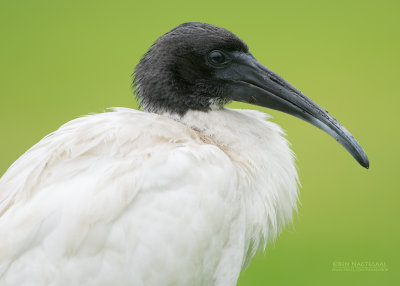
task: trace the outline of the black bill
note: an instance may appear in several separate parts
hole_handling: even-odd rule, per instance
[[[369,161],[363,149],[351,134],[334,118],[330,114],[283,79],[262,65],[249,53],[244,53],[234,52],[230,54],[232,61],[228,68],[222,69],[216,71],[216,77],[226,81],[230,92],[229,97],[233,100],[252,104],[277,110],[287,113],[302,119],[325,131],[349,151],[352,156],[365,168],[369,168]]]

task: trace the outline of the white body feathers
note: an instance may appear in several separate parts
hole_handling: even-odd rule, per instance
[[[8,286],[79,285],[91,286],[108,285],[132,285],[136,286],[185,285],[235,285],[242,268],[246,266],[257,249],[265,247],[267,239],[276,237],[284,224],[290,220],[297,201],[297,175],[292,154],[280,128],[275,124],[265,120],[265,114],[256,111],[223,109],[206,112],[190,111],[181,119],[127,109],[117,109],[116,111],[93,115],[73,120],[39,142],[16,161],[0,180],[0,285]]]

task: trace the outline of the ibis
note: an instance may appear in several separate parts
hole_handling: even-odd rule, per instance
[[[268,241],[275,239],[285,225],[291,221],[298,201],[298,178],[293,154],[281,128],[264,113],[252,110],[230,109],[223,106],[233,101],[247,103],[288,113],[314,125],[332,136],[363,166],[369,168],[367,155],[350,133],[327,112],[282,78],[257,61],[244,41],[228,30],[208,24],[191,22],[179,25],[156,40],[134,69],[133,86],[142,111],[126,108],[116,108],[111,111],[77,118],[65,124],[32,147],[13,163],[0,180],[0,285],[8,286],[79,285],[92,286],[115,285],[150,286],[235,286],[240,273],[249,263],[257,251],[264,250]]]

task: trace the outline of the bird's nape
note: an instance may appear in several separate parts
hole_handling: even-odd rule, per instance
[[[267,115],[259,111],[223,108],[226,103],[235,100],[278,110],[298,117],[326,131],[341,144],[366,168],[369,164],[365,153],[349,132],[324,110],[287,82],[259,63],[249,52],[247,45],[234,34],[222,28],[202,23],[185,23],[173,29],[158,39],[135,68],[134,86],[145,112],[124,108],[74,119],[44,138],[17,160],[0,179],[0,285],[14,286],[77,285],[104,286],[109,285],[152,286],[166,285],[183,286],[191,285],[202,286],[216,285],[235,286],[239,276],[258,250],[265,250],[268,241],[275,240],[284,226],[291,222],[297,208],[299,183],[294,155],[281,127],[269,120]]]
[[[174,113],[183,117],[188,110],[197,110],[207,112],[213,108],[221,108],[227,103],[233,100],[248,103],[281,111],[302,119],[321,129],[330,135],[338,142],[365,168],[369,168],[369,161],[363,149],[350,133],[334,118],[326,111],[282,78],[259,63],[249,51],[247,45],[236,35],[222,28],[203,23],[185,23],[171,30],[157,40],[141,60],[135,70],[134,85],[142,106],[147,111],[158,113]]]

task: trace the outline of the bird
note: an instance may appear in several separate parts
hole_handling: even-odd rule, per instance
[[[277,110],[299,118],[325,131],[339,143],[365,168],[369,168],[369,161],[363,149],[350,133],[326,111],[281,77],[257,61],[244,41],[228,30],[207,23],[187,22],[174,28],[158,38],[140,60],[133,73],[133,88],[140,105],[139,110],[123,107],[73,119],[45,137],[16,160],[0,179],[0,286],[84,285],[89,286],[112,285],[157,286],[163,285],[236,286],[241,271],[247,267],[257,251],[264,251],[268,242],[276,239],[284,226],[291,222],[298,205],[299,182],[294,155],[283,131],[265,112],[224,107],[230,102],[236,101]]]

